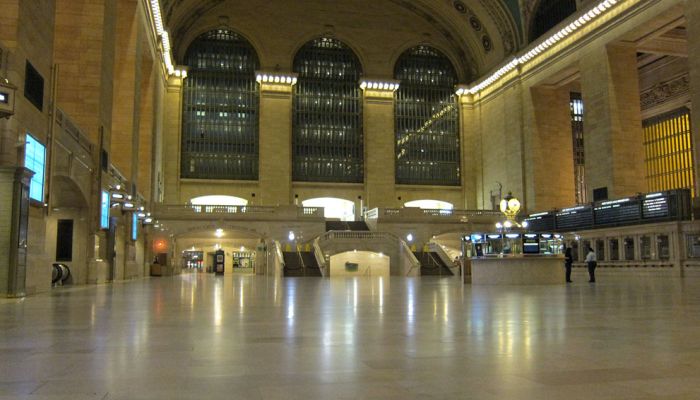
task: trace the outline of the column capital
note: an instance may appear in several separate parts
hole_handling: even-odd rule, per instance
[[[400,80],[388,79],[378,79],[362,78],[360,81],[360,87],[364,92],[364,97],[367,98],[375,99],[393,100],[395,91],[398,90],[400,84]]]
[[[298,78],[298,74],[294,73],[276,72],[256,71],[256,80],[261,86],[261,92],[292,93],[292,88],[297,82]]]

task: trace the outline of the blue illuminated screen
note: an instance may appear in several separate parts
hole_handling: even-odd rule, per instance
[[[29,134],[26,137],[25,162],[25,167],[34,172],[33,176],[30,183],[30,198],[37,201],[43,202],[46,151],[46,147]]]
[[[108,191],[101,191],[101,204],[100,227],[103,229],[109,229],[110,205],[110,197]]]
[[[135,212],[132,215],[132,240],[137,240],[138,236],[138,217]]]

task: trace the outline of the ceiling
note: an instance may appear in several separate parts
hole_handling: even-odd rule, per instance
[[[266,48],[272,54],[270,63],[285,66],[283,61],[273,60],[275,51],[282,51],[274,47],[277,43],[269,44],[271,38],[255,40],[257,27],[267,26],[267,31],[278,29],[283,36],[304,37],[315,30],[317,36],[331,31],[344,32],[346,36],[361,37],[364,30],[380,32],[402,43],[411,41],[411,35],[426,42],[439,44],[462,72],[462,77],[467,80],[485,72],[496,65],[523,46],[521,15],[519,0],[160,0],[166,27],[170,31],[176,60],[181,60],[188,45],[198,34],[219,26],[225,21],[227,26],[249,38],[256,48]],[[378,43],[370,35],[366,35],[365,42]]]

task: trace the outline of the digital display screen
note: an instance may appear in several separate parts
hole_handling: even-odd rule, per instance
[[[523,234],[523,254],[540,254],[540,240],[538,234]]]
[[[565,209],[556,214],[557,230],[561,230],[565,231],[570,230],[575,230],[589,228],[593,226],[593,208],[590,206],[580,206],[572,208]]]
[[[8,104],[9,100],[9,95],[6,93],[0,92],[0,103],[4,104]]]
[[[601,225],[616,224],[636,221],[641,218],[638,200],[626,198],[612,201],[605,201],[596,204],[595,211],[595,217],[596,225]]]
[[[101,203],[100,226],[101,229],[109,229],[110,207],[110,197],[108,191],[101,191]]]
[[[132,240],[134,240],[134,241],[138,239],[138,217],[135,212],[132,215]]]
[[[26,136],[25,159],[25,167],[34,172],[30,184],[30,198],[43,203],[44,187],[44,182],[46,158],[46,150],[45,146],[32,136],[28,134]]]

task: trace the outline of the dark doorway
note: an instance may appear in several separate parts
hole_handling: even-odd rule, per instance
[[[58,220],[57,231],[56,254],[56,261],[72,261],[73,239],[73,220],[60,219],[62,220]]]

